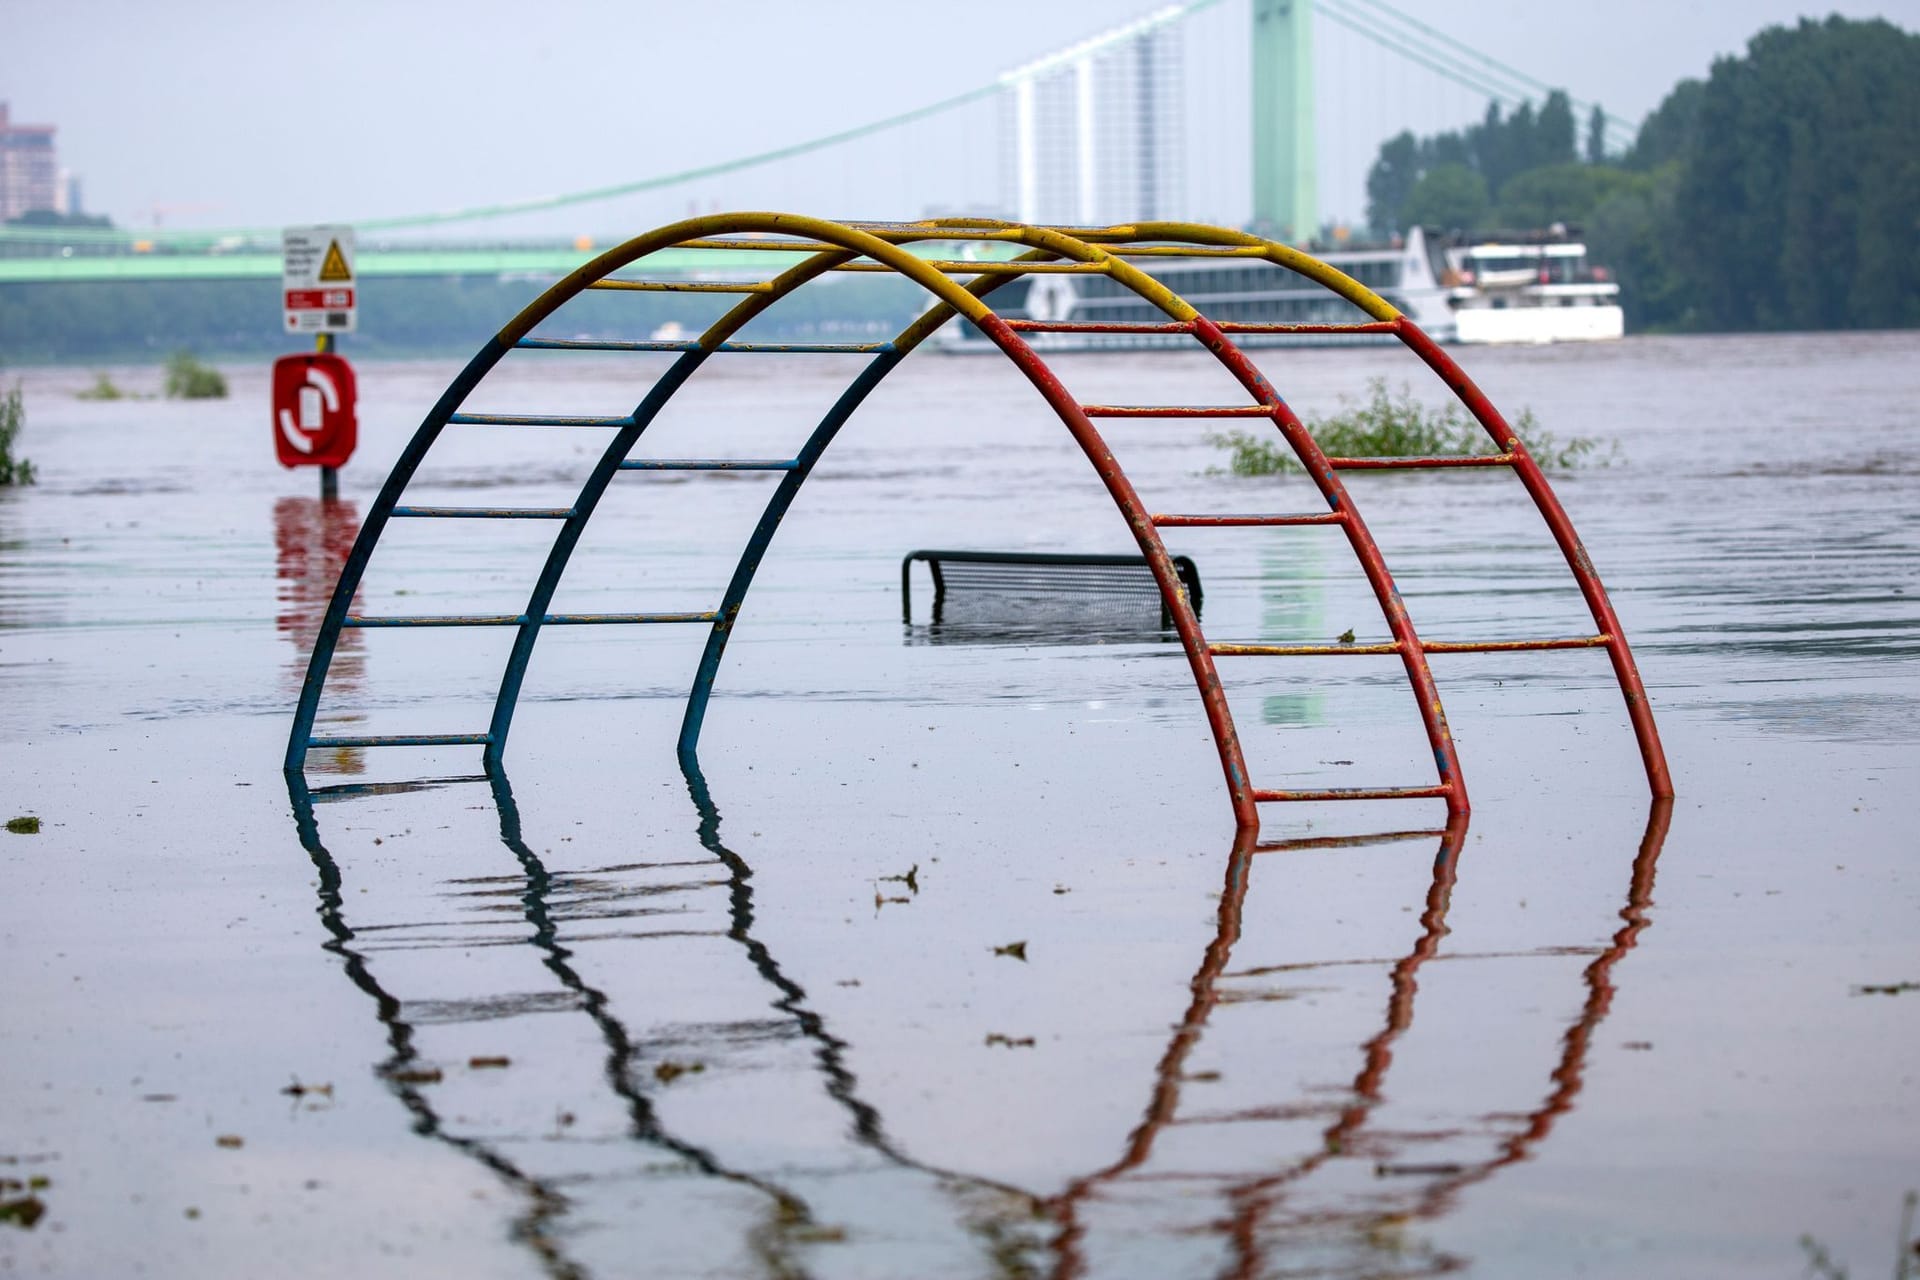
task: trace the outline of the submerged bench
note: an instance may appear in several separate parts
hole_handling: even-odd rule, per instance
[[[1066,625],[1090,615],[1113,619],[1151,610],[1162,629],[1172,626],[1173,616],[1143,555],[916,550],[904,557],[901,570],[904,623],[912,625],[912,570],[916,561],[926,564],[933,584],[931,624],[958,621],[977,626],[1002,622],[1037,631],[1050,621]],[[1172,556],[1172,562],[1188,601],[1197,614],[1203,600],[1197,565],[1187,556]],[[948,618],[950,604],[959,616]]]

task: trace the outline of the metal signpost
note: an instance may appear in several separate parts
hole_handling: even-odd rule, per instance
[[[317,353],[347,370],[344,378],[334,377],[329,381],[346,389],[346,404],[329,403],[329,418],[337,420],[342,413],[347,424],[344,449],[288,449],[286,416],[276,401],[275,426],[278,451],[284,465],[320,465],[322,499],[338,496],[337,467],[344,463],[353,446],[352,376],[343,359],[333,355],[336,335],[356,330],[358,297],[353,228],[348,225],[289,227],[283,233],[283,294],[285,329],[292,333],[315,333]],[[296,428],[306,415],[295,416]]]

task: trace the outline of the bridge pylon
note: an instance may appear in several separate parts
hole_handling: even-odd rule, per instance
[[[1253,153],[1253,227],[1259,234],[1303,246],[1318,234],[1316,123],[1312,36],[1313,0],[1252,0],[1250,46],[1252,59],[1251,130]]]

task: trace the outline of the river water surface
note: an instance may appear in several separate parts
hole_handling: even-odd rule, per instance
[[[273,462],[264,367],[230,367],[227,402],[80,401],[94,370],[20,371],[37,486],[0,491],[0,817],[39,816],[39,834],[0,834],[0,1275],[103,1276],[1704,1276],[1893,1273],[1920,1172],[1920,337],[1876,334],[1672,339],[1459,354],[1498,405],[1617,453],[1556,483],[1632,639],[1671,758],[1678,800],[1652,806],[1620,696],[1598,652],[1435,656],[1475,813],[1448,830],[1438,801],[1267,807],[1262,852],[1241,848],[1187,664],[1153,613],[1098,617],[1034,606],[996,622],[901,614],[900,558],[915,548],[1126,552],[1131,540],[1081,454],[1013,369],[994,358],[916,356],[879,390],[829,452],[767,557],[727,654],[693,774],[672,750],[704,628],[555,627],[539,643],[502,773],[483,775],[475,749],[317,751],[296,787],[279,770],[293,702],[336,570],[388,467],[456,364],[361,365],[362,441],[335,505]],[[1508,474],[1452,471],[1351,481],[1423,636],[1450,639],[1582,634],[1592,628],[1538,517]],[[1433,765],[1394,658],[1242,659],[1222,666],[1257,786],[1424,785]],[[714,608],[772,478],[630,472],[615,481],[552,607],[557,613]],[[1298,528],[1168,531],[1200,569],[1210,638],[1315,644],[1384,637],[1379,612],[1336,533]],[[320,710],[323,734],[482,731],[508,643],[505,628],[349,632]],[[360,600],[367,614],[518,613],[554,527],[539,521],[414,520],[384,539]],[[638,452],[763,457],[789,455],[858,367],[839,356],[716,359]],[[450,437],[409,498],[448,505],[568,506],[598,434],[499,428]],[[1232,479],[1195,423],[1113,422],[1114,449],[1155,511],[1311,510],[1301,479]],[[489,381],[476,411],[621,414],[660,361],[531,353]],[[1237,401],[1209,359],[1175,353],[1065,357],[1056,366],[1083,401]],[[1381,374],[1433,401],[1439,388],[1398,350],[1266,352],[1263,368],[1299,411],[1329,413]],[[158,369],[113,369],[122,387],[155,389]]]

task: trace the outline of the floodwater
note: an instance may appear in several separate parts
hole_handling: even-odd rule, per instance
[[[1671,758],[1678,800],[1653,807],[1618,692],[1598,652],[1435,656],[1475,813],[1447,830],[1437,801],[1267,807],[1262,852],[1237,847],[1219,767],[1180,650],[1153,622],[1021,615],[1016,635],[983,625],[901,619],[900,558],[916,548],[1125,552],[1129,537],[1084,460],[1016,374],[996,358],[917,356],[879,390],[828,454],[772,548],[728,652],[692,775],[672,749],[703,628],[556,627],[536,651],[502,774],[483,775],[474,749],[324,751],[290,790],[279,764],[313,629],[362,512],[454,363],[362,365],[362,442],[334,506],[272,460],[264,368],[231,367],[228,402],[79,401],[94,370],[22,370],[37,487],[0,492],[0,813],[41,817],[38,835],[0,834],[0,1274],[66,1276],[1220,1277],[1895,1274],[1920,1173],[1920,988],[1920,336],[1902,334],[1671,339],[1458,354],[1500,406],[1619,452],[1557,485],[1632,638]],[[1422,634],[1448,640],[1590,631],[1563,565],[1511,476],[1461,471],[1353,479]],[[1395,660],[1242,658],[1223,666],[1256,786],[1424,785],[1432,762]],[[628,473],[616,479],[552,607],[561,612],[711,609],[773,479]],[[1211,638],[1323,643],[1385,630],[1338,534],[1302,528],[1168,531],[1199,568]],[[505,629],[350,632],[321,705],[323,734],[481,731],[506,651]],[[518,612],[554,526],[536,521],[415,520],[393,528],[365,582],[364,613]],[[641,449],[661,457],[789,454],[857,367],[840,357],[721,357],[699,376]],[[567,506],[598,434],[487,428],[450,438],[411,496],[429,504]],[[1114,448],[1154,510],[1303,510],[1302,481],[1208,476],[1225,457],[1194,423],[1113,422]],[[625,413],[660,361],[529,352],[469,407],[507,412]],[[1239,399],[1204,357],[1160,354],[1060,359],[1081,398],[1131,404]],[[1261,364],[1299,410],[1329,412],[1376,374],[1438,388],[1397,349],[1266,352]],[[113,369],[122,387],[154,390],[158,369]]]

